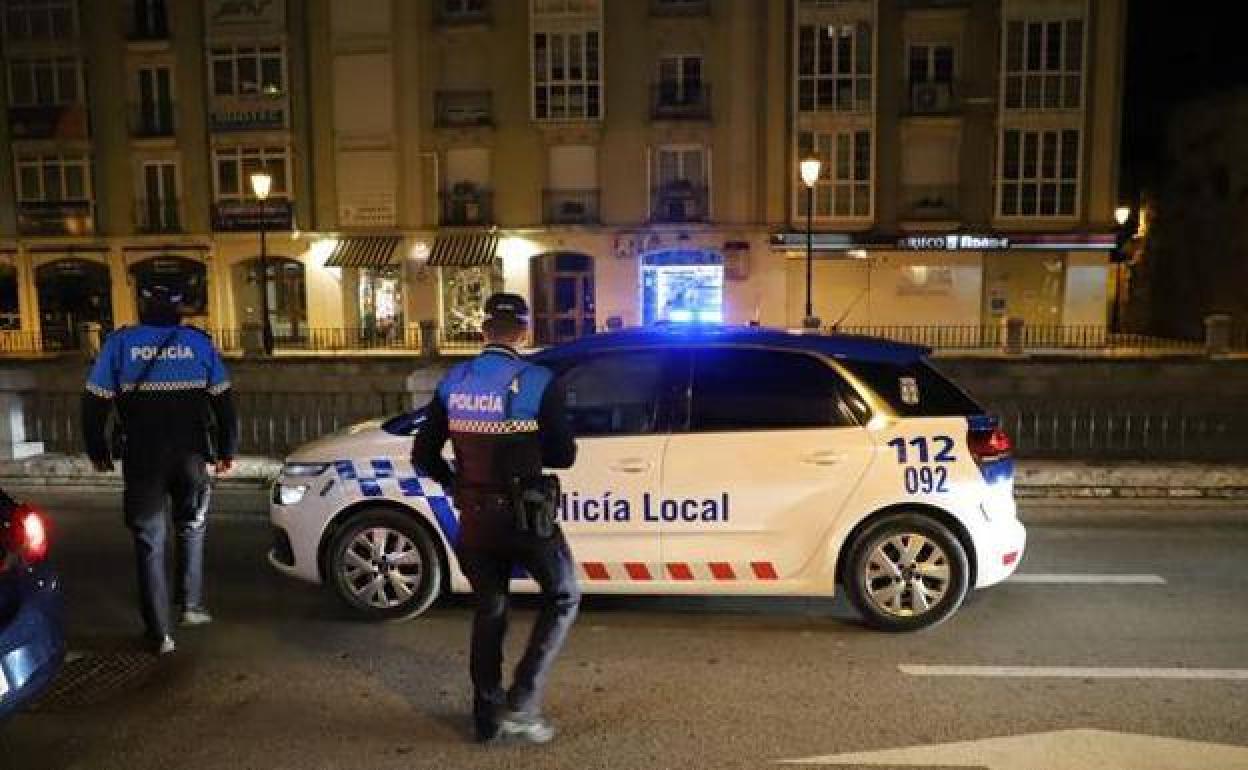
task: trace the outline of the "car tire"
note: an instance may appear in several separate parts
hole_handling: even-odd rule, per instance
[[[889,632],[914,631],[935,626],[952,616],[962,603],[969,589],[970,569],[965,549],[959,539],[941,521],[920,513],[897,513],[888,515],[870,524],[853,540],[843,578],[849,599],[870,627]]]
[[[403,621],[423,613],[438,597],[443,582],[444,566],[439,549],[426,528],[410,514],[381,508],[363,510],[353,515],[334,536],[329,547],[326,563],[328,580],[341,601],[359,617],[376,622]]]

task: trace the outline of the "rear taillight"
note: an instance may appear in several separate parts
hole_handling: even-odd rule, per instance
[[[48,533],[46,521],[42,515],[24,504],[16,509],[6,530],[0,532],[0,537],[4,538],[3,549],[17,555],[29,565],[46,559],[48,551]]]
[[[967,439],[969,450],[975,461],[980,464],[1007,459],[1012,456],[1013,442],[1005,431],[1000,427],[995,418],[983,418],[972,421]]]

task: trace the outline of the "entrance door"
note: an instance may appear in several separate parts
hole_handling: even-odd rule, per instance
[[[722,581],[769,582],[795,578],[824,547],[826,534],[861,479],[873,455],[873,443],[843,401],[844,382],[820,360],[805,353],[750,349],[712,348],[695,352],[687,431],[676,427],[665,454],[663,473],[663,560],[669,565],[682,565],[688,580],[714,583]]]
[[[173,132],[173,102],[171,73],[169,67],[146,67],[138,70],[139,99],[138,128],[142,136],[171,136]]]
[[[297,261],[282,257],[269,257],[268,262],[268,298],[270,322],[277,342],[287,344],[305,342],[307,333],[306,293],[304,265]],[[236,317],[240,326],[260,323],[262,310],[259,259],[252,259],[234,266],[234,293],[236,305]]]
[[[594,333],[596,325],[593,265],[592,256],[576,253],[555,253],[535,257],[533,264],[534,335],[538,345],[556,344]]]
[[[80,346],[79,325],[86,322],[100,323],[106,333],[111,330],[113,322],[111,302],[111,283],[108,266],[87,260],[65,259],[41,266],[35,271],[40,315],[45,347],[52,350],[74,350]]]

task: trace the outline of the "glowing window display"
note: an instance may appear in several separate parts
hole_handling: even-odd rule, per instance
[[[644,323],[668,322],[679,323],[717,323],[723,321],[723,294],[724,272],[722,255],[712,251],[692,250],[670,250],[645,255],[642,267],[642,315]]]

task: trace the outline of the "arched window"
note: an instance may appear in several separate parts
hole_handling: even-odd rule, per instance
[[[301,262],[285,257],[268,257],[268,299],[270,320],[275,338],[281,341],[303,341],[307,334],[306,288],[305,269]],[[236,264],[232,272],[235,316],[240,327],[261,322],[261,275],[259,258],[254,258]]]
[[[142,290],[153,285],[164,285],[181,290],[183,296],[182,311],[184,315],[196,316],[207,315],[207,270],[205,264],[197,260],[173,255],[162,255],[137,262],[131,267],[136,293],[136,303],[142,307]]]
[[[77,349],[79,342],[80,324],[87,322],[99,323],[106,332],[111,330],[113,321],[111,301],[111,281],[108,267],[102,263],[80,259],[68,258],[45,264],[36,269],[36,284],[41,322],[45,346],[51,349]]]
[[[19,288],[16,269],[14,266],[0,262],[0,331],[9,331],[21,329]]]

